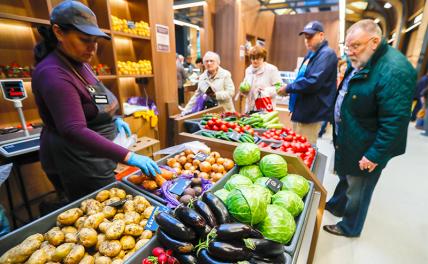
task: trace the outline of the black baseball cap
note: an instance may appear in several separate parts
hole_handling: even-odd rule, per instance
[[[96,16],[90,8],[78,1],[67,0],[61,3],[55,7],[52,11],[50,16],[50,20],[51,24],[67,25],[71,25],[80,31],[86,34],[101,37],[108,39],[111,39],[111,37],[100,30],[98,26]]]
[[[321,22],[317,21],[311,21],[304,27],[303,31],[302,31],[298,34],[301,35],[305,33],[311,35],[312,35],[318,32],[324,32],[323,25]]]

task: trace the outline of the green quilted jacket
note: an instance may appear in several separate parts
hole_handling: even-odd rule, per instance
[[[338,128],[338,135],[333,131],[335,150],[335,170],[340,175],[346,175],[361,176],[379,173],[392,157],[403,154],[406,148],[407,132],[411,112],[411,103],[416,85],[416,72],[405,56],[382,40],[380,45],[366,66],[351,78],[340,110],[341,118]],[[364,156],[379,166],[371,173],[366,170],[360,171],[358,161]],[[352,71],[352,67],[348,67],[346,75]]]

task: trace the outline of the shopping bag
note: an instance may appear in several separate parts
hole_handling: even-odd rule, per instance
[[[257,99],[255,100],[255,104],[256,110],[264,110],[269,112],[273,111],[273,107],[272,100],[270,97],[261,97],[261,93],[259,93],[259,95]]]

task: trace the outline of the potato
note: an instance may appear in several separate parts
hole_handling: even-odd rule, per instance
[[[119,259],[117,258],[121,259],[126,255],[126,251],[122,249],[119,254],[114,258],[117,259]]]
[[[116,188],[112,188],[111,190],[110,188],[110,193],[111,197],[117,197],[121,199],[124,199],[126,196],[126,192],[122,189]]]
[[[148,220],[149,219],[142,219],[144,220],[140,221],[139,225],[144,228],[147,224]]]
[[[80,264],[94,264],[95,262],[95,258],[92,256],[86,253],[85,255],[79,263]]]
[[[3,254],[0,258],[0,263],[7,263],[5,264],[14,263],[22,263],[30,256],[21,254],[19,249],[19,245],[10,249]]]
[[[95,264],[111,264],[112,262],[112,261],[109,257],[103,256],[98,256],[100,257],[95,257]]]
[[[103,206],[101,203],[96,200],[93,199],[89,199],[87,203],[86,214],[88,215],[92,215],[97,213],[102,212]]]
[[[109,219],[113,217],[114,217],[117,212],[117,209],[115,207],[109,206],[105,206],[103,209],[103,213],[105,218],[109,218]]]
[[[152,231],[148,230],[144,230],[140,237],[140,239],[148,239],[152,238],[153,234]]]
[[[73,243],[64,243],[56,248],[51,260],[55,262],[62,262],[62,261],[70,252],[73,248],[75,244]]]
[[[140,225],[133,223],[125,226],[124,235],[139,236],[143,233],[144,229]]]
[[[82,228],[87,218],[87,216],[82,216],[78,218],[74,224],[74,227],[78,230]]]
[[[75,233],[69,233],[65,234],[65,240],[63,240],[67,243],[77,243],[78,241],[78,239],[77,232]]]
[[[57,246],[63,243],[65,239],[65,235],[64,234],[60,229],[59,227],[55,227],[51,229],[44,235],[45,240],[49,241],[50,244],[54,246]]]
[[[57,220],[60,224],[65,225],[73,225],[79,217],[83,215],[83,211],[81,209],[77,208],[72,208],[58,215]]]
[[[121,264],[125,262],[121,259],[119,257],[118,259],[114,259],[112,262],[112,264]]]
[[[97,243],[95,247],[95,248],[98,252],[99,249],[99,245],[100,246],[102,242],[106,240],[105,235],[106,234],[98,234],[97,239]]]
[[[105,233],[108,227],[111,223],[110,221],[105,221],[101,223],[98,227],[99,230],[103,233]]]
[[[133,223],[137,224],[141,221],[141,217],[140,214],[134,211],[130,212],[126,212],[124,216],[124,218],[125,224],[129,224]]]
[[[133,200],[133,195],[129,194],[128,193],[125,197],[126,200]]]
[[[105,218],[104,213],[100,212],[89,216],[85,221],[83,225],[83,227],[94,228],[92,229],[97,229],[99,225]]]
[[[43,235],[42,235],[38,233],[28,237],[18,246],[19,248],[20,254],[28,256],[27,257],[27,258],[33,254],[37,249],[39,249],[44,239]]]
[[[128,200],[128,202],[127,200],[123,206],[123,209],[125,213],[130,212],[134,212],[135,210],[135,206],[134,201],[130,200]]]
[[[77,233],[77,229],[73,226],[65,226],[67,227],[63,227],[61,230],[64,234],[71,233]]]
[[[113,218],[113,220],[124,220],[125,216],[123,213],[117,213]]]
[[[121,200],[119,197],[113,197],[103,202],[103,205],[107,206],[116,202],[117,202]]]
[[[112,222],[107,229],[105,234],[107,239],[119,239],[122,235],[124,231],[125,227],[125,222],[122,220],[116,220]]]
[[[110,191],[106,190],[103,190],[101,191],[97,194],[95,199],[100,202],[103,202],[109,199],[110,197]]]
[[[50,261],[55,253],[56,247],[53,246],[49,244],[49,245],[46,246],[41,248],[41,249],[45,251],[47,257],[47,261]]]
[[[149,242],[150,239],[141,239],[137,241],[135,245],[134,249],[137,250],[144,246],[145,244]]]
[[[145,211],[144,210],[148,207],[145,203],[136,203],[135,206],[135,211],[141,214]]]
[[[143,215],[145,219],[148,219],[152,213],[154,209],[154,208],[155,207],[152,206],[148,207],[144,210]]]
[[[110,257],[114,257],[118,255],[122,249],[122,244],[117,240],[111,240],[109,241],[107,240],[102,242],[99,248],[99,252],[103,255]]]
[[[65,258],[63,262],[65,264],[78,264],[85,254],[85,250],[84,246],[80,245],[75,245],[70,252]]]
[[[78,234],[79,243],[85,247],[85,248],[89,248],[95,245],[96,245],[98,237],[97,233],[95,229],[85,227],[81,229]]]
[[[123,236],[120,240],[121,246],[122,244],[122,249],[126,250],[133,249],[135,246],[135,239],[131,236]]]
[[[45,250],[41,249],[39,249],[34,252],[26,262],[26,264],[43,264],[48,261],[48,255],[47,255]]]

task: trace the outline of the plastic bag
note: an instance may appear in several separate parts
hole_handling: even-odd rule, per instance
[[[257,110],[264,110],[270,112],[274,111],[273,110],[273,108],[272,99],[269,97],[261,97],[261,93],[259,93],[259,95],[257,99],[255,101],[255,106]]]
[[[127,137],[125,130],[122,128],[121,127],[118,134],[113,141],[116,144],[128,149],[130,147],[134,144],[135,144],[137,139],[135,134],[134,136],[134,134],[129,137]]]
[[[5,235],[10,232],[10,227],[9,222],[6,216],[4,208],[0,205],[0,237]]]
[[[181,152],[187,149],[189,149],[195,154],[202,150],[206,152],[210,150],[210,148],[203,143],[199,141],[191,141],[193,142],[188,142],[157,151],[152,155],[168,155]]]
[[[0,166],[0,186],[6,181],[10,174],[13,166],[12,162],[7,164],[3,165]]]

